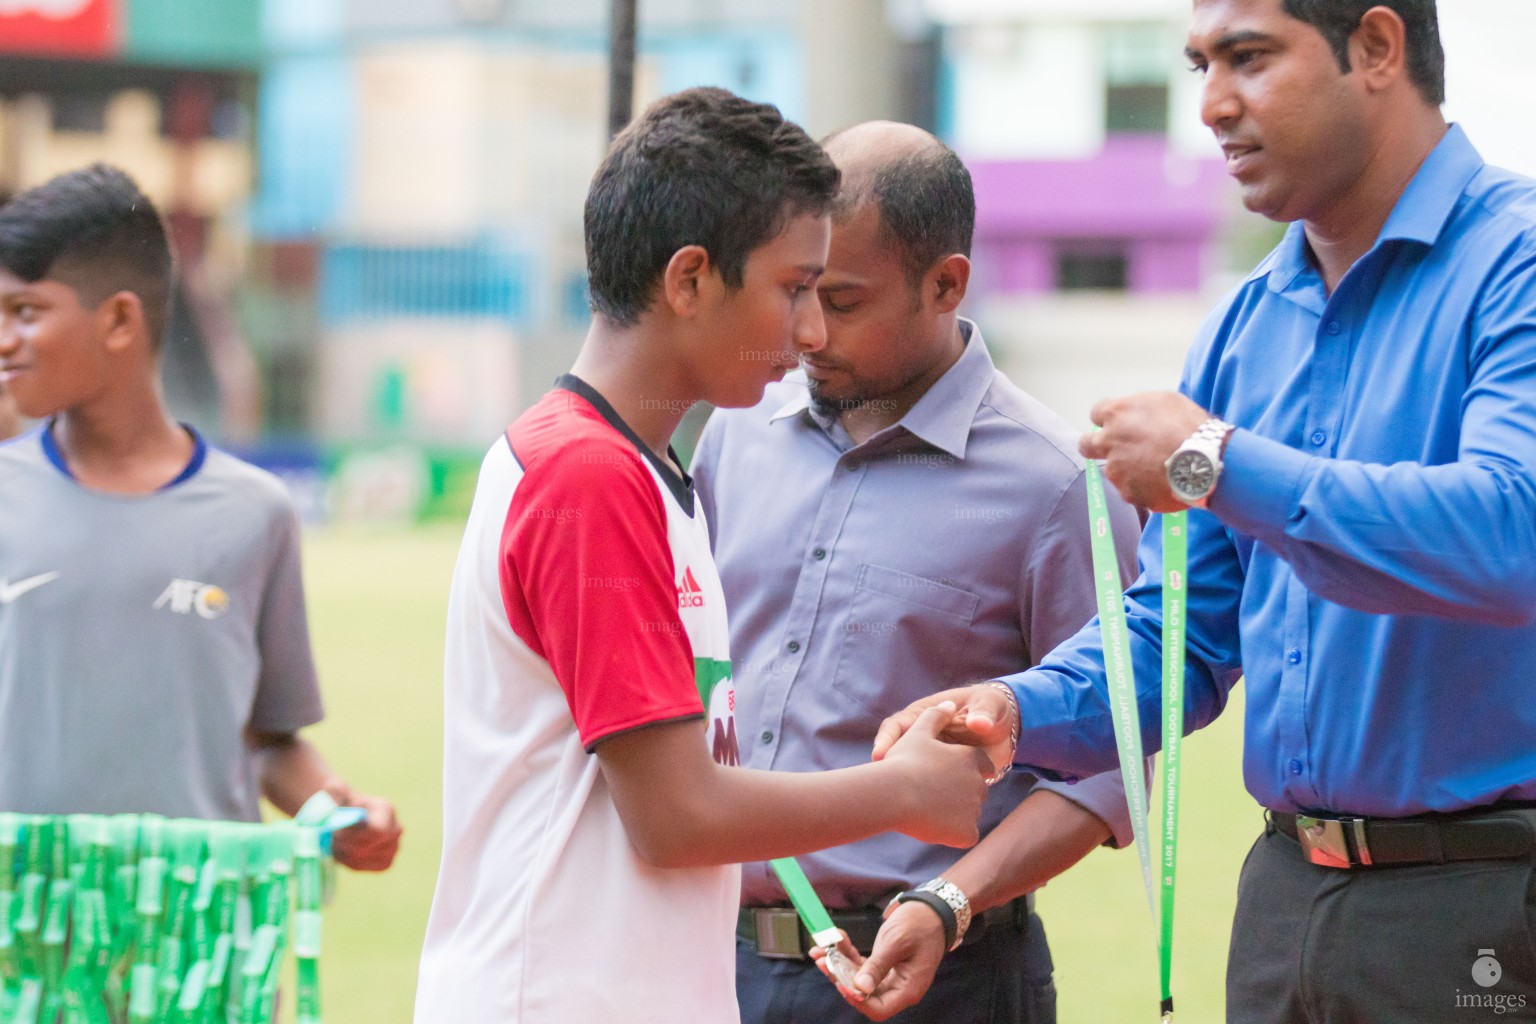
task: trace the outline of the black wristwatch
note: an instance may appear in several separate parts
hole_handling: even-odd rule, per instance
[[[902,891],[895,896],[893,902],[898,904],[910,901],[923,902],[937,913],[943,924],[947,950],[952,951],[960,946],[970,925],[972,916],[969,901],[963,891],[943,877],[937,877],[911,890]]]

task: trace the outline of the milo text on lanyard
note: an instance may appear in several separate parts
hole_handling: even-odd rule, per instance
[[[1181,742],[1183,734],[1183,700],[1187,566],[1187,512],[1161,515],[1163,559],[1162,589],[1162,626],[1163,819],[1159,902],[1154,894],[1144,763],[1136,691],[1122,591],[1102,478],[1097,464],[1090,459],[1086,471],[1087,500],[1100,625],[1108,691],[1123,781],[1149,906],[1158,931],[1162,1020],[1172,1020],[1171,967],[1176,878],[1177,826]]]

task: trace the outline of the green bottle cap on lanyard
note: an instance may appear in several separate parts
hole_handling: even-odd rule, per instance
[[[117,1024],[271,1024],[283,954],[292,946],[298,962],[298,1018],[301,1024],[320,1024],[319,943],[325,826],[187,821],[135,815],[47,817],[0,813],[0,1023]]]

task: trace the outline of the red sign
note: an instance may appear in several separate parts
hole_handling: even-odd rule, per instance
[[[115,54],[118,50],[119,0],[0,0],[0,53],[102,57]]]

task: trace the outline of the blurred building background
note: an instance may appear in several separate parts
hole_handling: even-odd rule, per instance
[[[123,165],[167,210],[183,258],[184,281],[166,347],[166,386],[178,413],[224,443],[285,473],[311,515],[459,515],[486,442],[569,364],[587,323],[580,211],[587,182],[605,146],[608,0],[219,0],[3,0],[0,16],[0,194],[99,158]],[[1187,343],[1209,303],[1272,244],[1279,230],[1242,212],[1198,112],[1198,83],[1181,57],[1186,0],[641,0],[637,103],[691,84],[718,84],[777,105],[817,135],[871,116],[904,119],[932,128],[971,164],[978,191],[976,275],[967,308],[1014,379],[1078,424],[1102,394],[1173,385]],[[1529,0],[1459,0],[1441,5],[1451,69],[1451,108],[1491,160],[1536,170],[1536,140],[1527,103],[1536,74],[1517,48],[1536,18]]]

